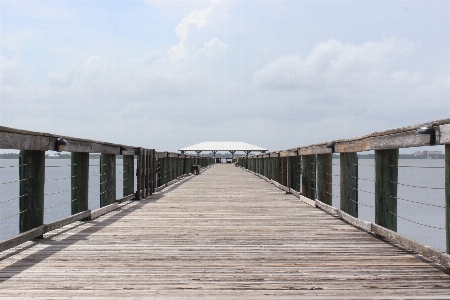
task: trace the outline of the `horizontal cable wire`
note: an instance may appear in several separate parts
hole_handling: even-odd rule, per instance
[[[5,217],[1,219],[0,220],[1,221],[9,219],[15,216],[17,216],[27,211],[28,210],[23,210],[25,211],[20,211],[19,213],[12,215],[11,215],[7,217]]]
[[[367,204],[365,204],[361,202],[356,201],[350,198],[348,199],[353,202],[359,204],[357,205],[362,205],[368,207],[374,208],[375,207]]]
[[[12,168],[24,166],[26,166],[29,164],[21,164],[23,165],[19,165],[7,166],[1,166],[0,169]]]
[[[326,173],[324,174],[336,177],[340,177],[340,174],[334,174]]]
[[[388,210],[388,212],[397,217],[406,221],[419,225],[430,228],[442,230],[446,230],[444,228],[428,225],[417,222],[411,220],[400,216],[395,213],[392,212]]]
[[[74,190],[78,188],[79,187],[74,187],[76,188],[72,188],[68,190],[65,190],[57,192],[49,193],[43,195],[46,196],[51,195],[58,194]]]
[[[392,181],[390,181],[388,182],[394,183],[399,185],[411,187],[424,189],[439,190],[445,190],[445,188],[431,187],[427,187],[411,185],[401,183]]]
[[[445,167],[429,167],[413,166],[397,166],[400,168],[411,168],[426,169],[445,169]],[[388,165],[391,167],[395,167],[395,165]]]
[[[61,178],[47,179],[47,178],[44,180],[49,181],[55,181],[69,179],[73,178],[78,176],[79,175],[75,175],[73,176]]]
[[[367,193],[372,194],[376,195],[374,194],[376,193],[369,191],[363,190],[351,187],[348,187],[351,189]]]
[[[22,195],[18,197],[13,198],[6,200],[1,201],[0,203],[3,203],[11,201],[17,199],[19,199],[28,195],[29,194],[25,194],[23,195]]]
[[[105,182],[100,182],[99,184],[89,185],[88,187],[100,186],[101,185],[107,182],[108,181],[103,181]]]
[[[47,165],[44,167],[49,168],[60,168],[65,167],[72,166],[74,165],[64,165],[60,166],[54,165]]]
[[[89,175],[92,177],[96,177],[101,176],[106,174],[106,172],[104,173],[99,174],[95,174]]]
[[[376,181],[372,179],[363,178],[352,176],[351,175],[352,178],[361,180],[365,181],[369,181],[374,182]]]
[[[389,196],[392,198],[404,201],[415,203],[423,205],[435,207],[442,208],[446,209],[445,208],[444,206],[443,206],[431,204],[417,201],[406,199],[397,197]]]
[[[53,209],[51,208],[59,207],[65,205],[66,205],[75,201],[77,201],[77,199],[76,199],[66,202],[56,205],[48,207],[45,207],[44,210]]]
[[[1,182],[0,185],[8,184],[20,182],[24,181],[29,179],[30,178],[27,178],[19,180],[8,182]]]

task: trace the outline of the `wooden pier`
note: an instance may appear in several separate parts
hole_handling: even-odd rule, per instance
[[[76,298],[121,298],[196,299],[203,298],[226,299],[419,299],[450,299],[450,278],[440,267],[418,255],[366,233],[319,209],[307,205],[294,196],[234,165],[216,165],[197,176],[191,176],[162,190],[143,200],[122,202],[118,209],[91,221],[79,221],[45,234],[43,239],[34,240],[0,253],[0,298]]]

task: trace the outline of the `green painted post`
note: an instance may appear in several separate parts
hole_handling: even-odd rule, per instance
[[[89,153],[73,152],[71,156],[71,213],[72,215],[88,210],[88,197],[89,175]]]
[[[332,154],[317,154],[317,195],[319,200],[328,205],[332,205]]]
[[[449,255],[450,253],[450,144],[446,144],[445,147],[445,184],[446,206],[446,214],[445,218],[446,222],[446,251]]]
[[[114,203],[116,199],[116,155],[112,154],[101,154],[100,165],[100,175],[101,173],[100,180],[100,208]]]
[[[135,199],[139,200],[143,198],[142,194],[143,186],[143,164],[142,160],[143,154],[143,150],[140,146],[138,149],[138,153],[137,178],[137,190],[135,194]]]
[[[397,231],[397,197],[398,167],[399,149],[393,149],[391,150],[376,150],[375,153],[375,223],[393,231]]]
[[[340,153],[340,209],[354,217],[358,217],[358,162],[357,153]]]
[[[45,151],[23,150],[20,153],[19,163],[20,193],[19,209],[20,209],[19,225],[21,233],[35,228],[39,226],[43,225],[44,215],[44,195],[45,173]]]
[[[273,158],[269,156],[266,160],[267,162],[267,176],[265,176],[269,179],[272,179],[272,162]]]
[[[161,157],[159,158],[160,162],[160,177],[161,175],[160,182],[160,186],[163,186],[166,182],[166,159],[165,157]]]
[[[133,194],[134,190],[134,155],[124,155],[123,158],[123,197],[129,196],[129,195]]]
[[[296,179],[298,186],[298,191],[301,192],[302,190],[302,156],[299,155],[297,158],[297,174]]]
[[[264,175],[267,179],[269,176],[269,168],[270,162],[268,157],[264,157]]]
[[[302,184],[302,195],[312,200],[316,199],[316,184],[315,179],[316,181],[315,174],[315,155],[303,155],[302,158],[301,167],[302,165],[302,174],[301,178]]]
[[[150,151],[151,155],[151,194],[155,193],[156,183],[156,154],[155,149],[151,149]]]
[[[142,198],[146,199],[149,195],[149,182],[150,176],[148,168],[149,160],[148,153],[148,149],[144,149],[144,175],[145,173],[144,180],[144,197]]]

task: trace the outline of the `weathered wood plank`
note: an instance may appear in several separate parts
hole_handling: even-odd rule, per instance
[[[50,150],[50,138],[45,136],[40,136],[25,134],[5,132],[0,131],[0,149],[13,149],[28,150],[43,151]]]
[[[373,137],[369,138],[371,146],[370,149],[373,150],[382,150],[402,148],[416,147],[425,145],[415,136],[414,131],[408,131],[406,132],[396,133],[388,135],[382,136]]]
[[[335,144],[335,151],[341,153],[349,153],[366,151],[371,150],[371,142],[369,138],[365,138],[365,139],[358,140],[342,141],[336,141]]]
[[[330,153],[330,151],[327,147],[326,149],[326,144],[317,144],[319,145],[314,145],[302,147],[299,147],[298,150],[299,155],[305,155],[322,154],[326,154]]]
[[[44,225],[44,233],[46,233],[70,224],[75,222],[78,221],[87,219],[91,217],[91,211],[89,210],[85,210],[87,211],[80,212],[69,217],[53,222]]]
[[[439,143],[442,144],[450,144],[450,124],[446,124],[444,125],[440,125],[439,128],[440,136]]]
[[[0,242],[0,252],[4,251],[22,244],[26,242],[41,236],[45,233],[44,232],[45,224],[40,226],[22,233],[16,236]]]
[[[118,207],[118,203],[116,202],[100,208],[91,212],[90,217],[92,220],[97,218],[112,211],[117,209]]]

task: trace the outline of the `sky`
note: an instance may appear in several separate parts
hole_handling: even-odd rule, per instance
[[[290,1],[274,0],[218,1],[88,0],[16,1],[0,0],[0,125],[9,127],[170,151],[206,141],[241,141],[274,150],[278,150],[358,136],[450,117],[450,1]]]

